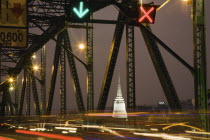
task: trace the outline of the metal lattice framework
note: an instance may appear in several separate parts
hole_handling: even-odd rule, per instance
[[[28,23],[29,33],[28,48],[24,49],[5,48],[1,48],[0,53],[0,70],[1,77],[6,76],[16,77],[22,73],[23,79],[21,86],[21,92],[19,96],[18,89],[18,80],[16,80],[15,101],[12,101],[8,90],[11,85],[8,81],[2,82],[0,86],[0,91],[2,91],[1,115],[24,115],[23,108],[25,100],[26,106],[26,114],[28,117],[31,113],[31,100],[34,101],[36,115],[40,115],[51,114],[53,105],[56,84],[60,82],[60,114],[65,116],[67,99],[66,96],[66,59],[68,61],[78,109],[81,112],[94,110],[94,94],[93,47],[93,23],[110,24],[116,24],[110,51],[100,95],[99,101],[97,106],[97,110],[105,110],[111,84],[119,51],[124,29],[126,26],[126,36],[127,90],[127,108],[136,108],[135,77],[135,60],[134,27],[139,27],[142,34],[155,69],[166,97],[171,109],[176,110],[181,110],[180,102],[173,84],[158,47],[161,46],[173,56],[189,70],[194,75],[195,83],[196,108],[202,113],[206,113],[208,96],[207,97],[206,75],[205,28],[204,0],[193,0],[194,46],[194,67],[191,66],[172,50],[162,41],[158,37],[152,33],[150,26],[134,22],[124,13],[129,13],[129,9],[136,6],[137,2],[125,0],[121,1],[103,0],[90,0],[91,8],[90,18],[85,24],[81,21],[73,22],[68,18],[67,13],[75,0],[28,0]],[[71,45],[71,40],[67,28],[81,28],[86,29],[86,39],[87,43],[86,62],[84,62],[74,54]],[[45,45],[50,39],[56,42],[53,64],[53,70],[50,79],[50,84],[48,92],[49,97],[47,97],[46,81],[46,50],[49,48]],[[93,18],[93,13],[100,10],[109,5],[114,5],[119,9],[118,20],[98,20]],[[85,108],[76,65],[75,60],[81,63],[87,71],[87,108]],[[31,56],[41,49],[41,79],[37,78],[31,68]],[[209,126],[207,115],[201,115],[202,125],[203,129],[208,130]],[[41,89],[40,94],[36,84],[40,84]],[[39,96],[41,96],[41,106],[39,106]],[[60,65],[60,78],[57,77],[59,70]],[[31,90],[33,95],[33,100],[31,98]],[[8,107],[11,108],[9,112]]]

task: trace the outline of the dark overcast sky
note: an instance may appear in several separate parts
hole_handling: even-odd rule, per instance
[[[171,0],[171,2],[157,12],[155,24],[151,26],[154,33],[172,49],[191,65],[193,65],[193,38],[192,21],[190,17],[190,5],[184,3],[180,0]],[[158,101],[166,101],[165,96],[153,66],[144,42],[139,28],[135,28],[135,49],[136,59],[136,87],[137,105],[152,104],[157,104]],[[95,86],[95,107],[97,106],[103,80],[111,43],[115,27],[114,25],[104,25],[94,24],[94,58]],[[177,93],[181,100],[194,98],[193,82],[193,78],[190,72],[180,63],[176,59],[159,46],[160,49],[173,82],[176,89]],[[125,36],[124,34],[117,62],[117,67],[120,68],[121,84],[124,98],[126,99],[126,81]],[[85,61],[85,54],[76,48],[79,42],[85,42],[85,30],[81,29],[69,29],[71,42],[75,52],[79,57]],[[118,12],[112,5],[93,14],[95,19],[117,19]],[[210,57],[209,53],[210,51],[210,41],[209,37],[210,33],[210,8],[210,1],[206,0],[206,7],[207,51],[208,56],[207,61]],[[67,81],[67,101],[68,109],[75,108],[76,103],[70,78]],[[117,72],[115,68],[115,71],[108,99],[107,106],[112,106],[114,98],[116,97],[117,85]],[[86,72],[84,68],[81,64],[77,63],[77,65],[79,72],[85,104],[86,104],[86,87],[85,89],[86,81]],[[58,101],[59,91],[59,87],[58,86],[55,97]],[[48,60],[48,68],[51,69],[52,60]],[[210,87],[210,76],[208,75],[208,89]],[[208,74],[210,72],[210,63],[208,60]],[[156,4],[163,2],[165,0],[158,0]],[[52,55],[52,53],[47,53],[49,59]],[[46,45],[52,44],[51,42]],[[54,106],[56,109],[58,106]]]

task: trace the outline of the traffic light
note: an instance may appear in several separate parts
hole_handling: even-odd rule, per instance
[[[89,20],[90,16],[90,13],[89,2],[82,0],[80,1],[78,1],[74,2],[71,8],[71,13],[72,13],[70,18],[75,21],[75,20],[78,21],[85,21]]]
[[[155,18],[157,6],[153,5],[139,5],[139,14],[138,21],[136,22],[143,23],[147,23],[154,24],[155,20]]]

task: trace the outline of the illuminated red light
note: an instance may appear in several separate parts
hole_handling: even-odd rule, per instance
[[[15,140],[17,139],[6,138],[4,137],[0,137],[0,140]]]
[[[82,138],[74,137],[60,135],[56,134],[52,134],[39,132],[30,131],[22,130],[15,130],[16,133],[19,133],[33,135],[41,136],[45,137],[58,139],[65,140],[82,140]]]
[[[142,13],[144,13],[143,17],[142,15],[141,18],[140,17],[139,22],[141,22],[147,18],[151,24],[152,22],[153,24],[153,19],[151,18],[149,14],[155,10],[154,6],[153,8],[152,6],[147,12],[144,8],[144,7],[141,6],[140,9]]]

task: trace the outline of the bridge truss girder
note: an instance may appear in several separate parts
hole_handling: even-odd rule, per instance
[[[104,77],[104,81],[103,82],[100,96],[97,108],[97,110],[105,110],[107,100],[111,84],[114,71],[117,59],[118,53],[119,53],[120,45],[123,33],[124,28],[124,24],[117,24],[115,30],[111,46],[110,54],[109,56],[107,65]],[[120,13],[119,13],[117,21],[124,21],[125,17]]]
[[[208,109],[208,100],[207,81],[207,76],[206,57],[206,37],[205,18],[205,0],[193,0],[192,5],[193,25],[193,31],[194,51],[194,66],[195,72],[194,76],[195,98],[195,106],[198,111],[199,111],[201,120],[201,127],[206,131],[210,131],[209,116],[207,115]]]
[[[160,82],[162,86],[164,92],[170,108],[174,111],[180,111],[181,109],[181,105],[178,97],[174,86],[170,77],[167,69],[165,65],[164,61],[160,52],[156,41],[152,38],[145,32],[143,32],[141,27],[140,27],[144,39],[150,56],[152,60],[154,66]],[[148,25],[147,27],[151,32],[151,29]]]
[[[135,78],[135,49],[134,30],[134,26],[132,26],[126,25],[126,62],[127,84],[127,108],[134,109],[136,108],[136,99]]]
[[[79,81],[76,68],[74,61],[74,58],[80,61],[84,65],[88,72],[92,73],[88,77],[88,103],[87,110],[92,110],[94,107],[93,100],[94,102],[93,82],[93,49],[91,48],[92,44],[92,33],[86,35],[89,36],[87,40],[90,50],[92,54],[88,58],[87,64],[84,63],[77,58],[72,52],[71,48],[65,47],[67,46],[71,47],[68,33],[63,34],[63,30],[66,28],[66,19],[63,15],[65,12],[65,6],[71,4],[71,2],[67,0],[54,1],[54,0],[48,1],[50,0],[35,1],[31,0],[28,4],[29,8],[29,15],[28,19],[30,28],[38,28],[44,32],[40,36],[32,33],[29,34],[29,42],[31,45],[25,50],[9,50],[1,51],[1,61],[14,63],[18,64],[13,68],[4,67],[5,70],[1,71],[1,73],[16,76],[24,69],[25,73],[20,100],[19,109],[19,115],[22,115],[23,104],[27,82],[26,74],[27,72],[25,67],[28,63],[32,54],[39,50],[51,39],[58,42],[57,43],[54,59],[54,67],[49,94],[48,106],[46,107],[47,113],[51,112],[56,79],[59,60],[66,55],[69,61],[69,65],[71,65],[71,72],[73,79],[78,107],[80,111],[84,111],[85,109],[83,102]],[[199,99],[196,104],[202,111],[202,109],[206,110],[206,79],[205,44],[203,44],[205,41],[205,28],[204,23],[198,23],[198,19],[204,19],[204,12],[196,13],[197,9],[201,8],[200,11],[204,11],[204,0],[193,0],[194,12],[194,30],[195,48],[194,59],[195,61],[194,68],[192,67],[174,52],[151,32],[141,24],[137,24],[134,26],[139,26],[142,32],[157,73],[160,80],[170,107],[177,110],[181,109],[178,96],[177,96],[173,85],[168,74],[162,58],[157,46],[158,43],[186,67],[195,77],[195,96]],[[95,20],[90,20],[89,26],[93,22],[99,22],[108,24],[112,23],[116,24],[115,31],[111,47],[111,52],[108,61],[97,109],[100,110],[104,110],[106,106],[106,102],[108,97],[112,79],[116,63],[124,28],[124,24],[129,24],[129,20],[121,14],[119,14],[117,21]],[[130,71],[133,75],[135,74],[134,53],[133,35],[132,31],[130,35],[128,31],[126,35],[132,42],[127,41],[128,47],[131,43],[131,52],[127,53],[132,55],[132,59],[128,60],[128,63],[132,65],[132,69],[128,70],[128,77],[131,78]],[[128,97],[128,107],[135,107],[135,79],[132,79],[132,91],[127,86],[129,92]],[[93,3],[98,6],[94,6],[93,12],[97,11],[109,5],[113,4],[117,5],[119,9],[125,10],[126,8],[115,2],[107,0],[103,4]],[[60,39],[56,40],[54,37],[61,33],[63,35],[64,43],[58,43]],[[4,88],[8,86],[8,82],[5,82],[0,85],[0,92]],[[62,104],[64,104],[63,109],[65,112],[65,105],[64,100],[65,96],[62,96]],[[10,54],[5,52],[11,52],[15,54],[12,58]],[[201,7],[196,6],[198,1]],[[169,81],[170,85],[163,83]],[[45,104],[43,98],[41,104]],[[89,28],[88,32],[93,32]],[[62,47],[62,52],[67,52],[60,54]],[[43,27],[49,27],[45,30]],[[130,68],[128,64],[126,69]],[[158,59],[162,62],[157,62]],[[199,56],[203,57],[201,60]],[[209,126],[205,126],[206,129]],[[35,6],[39,8],[34,8]],[[65,82],[61,84],[64,85]]]

